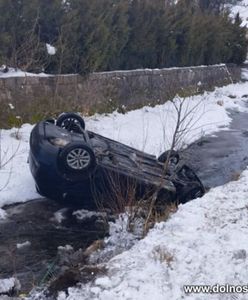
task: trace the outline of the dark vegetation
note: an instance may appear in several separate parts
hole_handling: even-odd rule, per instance
[[[52,73],[72,73],[77,72],[83,74],[94,71],[142,68],[160,68],[165,67],[223,63],[242,63],[245,59],[247,51],[247,41],[245,37],[245,29],[240,27],[241,20],[237,14],[235,21],[231,20],[223,5],[225,0],[179,0],[176,4],[171,0],[37,0],[0,0],[0,63],[30,71],[44,71]],[[46,43],[52,44],[57,50],[55,55],[47,55]]]

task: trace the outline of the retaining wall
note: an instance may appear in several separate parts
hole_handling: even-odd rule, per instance
[[[0,118],[0,125],[9,121],[13,122],[16,115],[21,116],[23,121],[34,122],[43,117],[52,113],[56,114],[62,111],[69,111],[76,110],[84,113],[105,112],[110,112],[117,108],[126,109],[131,109],[140,107],[144,105],[154,105],[159,103],[163,103],[177,94],[184,96],[207,90],[213,89],[216,86],[222,86],[230,83],[239,81],[241,77],[241,73],[240,68],[234,65],[215,65],[213,66],[202,66],[181,68],[159,69],[147,69],[127,71],[120,71],[93,73],[86,78],[79,75],[65,75],[42,77],[35,76],[0,78],[0,103],[1,107]],[[9,103],[10,103],[16,108],[11,110]],[[11,117],[11,120],[6,120],[6,116]]]

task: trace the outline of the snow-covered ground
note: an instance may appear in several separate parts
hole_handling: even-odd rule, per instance
[[[231,15],[234,17],[238,12],[242,20],[242,22],[241,26],[245,26],[248,27],[248,0],[239,0],[241,1],[237,1],[237,4],[228,6],[230,7]]]
[[[49,74],[43,73],[39,73],[39,74],[27,72],[23,71],[19,69],[12,68],[8,68],[8,70],[7,72],[3,72],[0,67],[0,78],[18,77],[45,77],[54,76]]]
[[[69,289],[69,297],[61,292],[58,300],[79,300],[84,299],[123,300],[161,300],[168,299],[177,300],[182,299],[199,300],[208,299],[243,300],[248,299],[248,294],[188,294],[184,294],[183,285],[243,285],[247,286],[248,260],[248,228],[247,224],[248,212],[248,203],[247,199],[248,187],[248,171],[245,171],[239,180],[213,189],[202,198],[180,206],[178,211],[168,221],[157,224],[144,239],[139,241],[129,250],[115,257],[106,264],[108,275],[97,279],[93,283],[76,288]]]
[[[153,154],[158,155],[165,150],[169,148],[172,135],[174,131],[176,114],[173,104],[169,102],[155,107],[146,107],[124,114],[120,114],[116,112],[106,115],[95,115],[86,119],[86,125],[88,129]],[[20,129],[0,130],[0,147],[1,151],[0,162],[1,166],[0,171],[0,207],[10,203],[27,201],[39,197],[35,190],[34,182],[29,170],[27,162],[29,147],[29,135],[33,125],[25,124]],[[229,85],[222,88],[218,88],[213,92],[207,92],[202,95],[192,97],[184,102],[183,108],[184,114],[191,111],[190,118],[192,118],[190,131],[186,134],[178,147],[187,145],[202,136],[216,131],[222,129],[228,130],[228,125],[231,121],[227,109],[231,108],[240,111],[246,110],[245,104],[248,98],[242,98],[243,95],[248,94],[248,82]],[[0,210],[0,219],[5,216],[4,210]],[[176,100],[177,104],[181,99]]]

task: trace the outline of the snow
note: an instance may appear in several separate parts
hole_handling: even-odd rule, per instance
[[[128,211],[124,213],[119,215],[115,222],[109,222],[109,237],[105,238],[103,244],[103,250],[99,250],[92,253],[88,261],[92,264],[100,263],[109,261],[113,257],[118,254],[126,250],[131,248],[142,236],[143,232],[143,220],[136,218],[132,224],[132,230],[130,233],[130,219],[131,215]]]
[[[169,147],[175,125],[175,109],[171,101],[154,107],[146,107],[123,114],[115,112],[107,115],[96,115],[86,118],[86,125],[88,129],[152,154],[158,155]],[[0,130],[0,147],[1,151],[0,160],[0,191],[1,195],[0,202],[0,208],[9,203],[22,202],[40,197],[36,191],[34,181],[31,175],[27,161],[29,148],[29,136],[33,126],[25,123],[20,129]],[[178,147],[185,146],[190,143],[206,134],[211,134],[219,130],[227,130],[231,120],[229,116],[228,109],[234,109],[238,111],[246,111],[246,98],[241,98],[248,92],[248,82],[232,84],[225,87],[216,89],[212,92],[207,92],[202,95],[186,98],[183,108],[184,114],[193,109],[193,117],[190,131],[185,135],[183,140],[178,145]],[[179,103],[183,99],[177,98],[174,102]]]
[[[17,282],[16,278],[12,277],[13,278],[1,279],[0,280],[0,294],[5,294],[9,292],[16,287],[17,283]]]
[[[44,72],[39,73],[39,74],[27,72],[21,70],[17,68],[9,68],[8,72],[5,73],[0,71],[0,78],[20,77],[48,77],[53,76],[53,75],[42,73]]]
[[[248,242],[247,238],[248,230],[247,222],[248,212],[247,194],[248,190],[248,170],[246,170],[239,180],[213,189],[202,198],[195,200],[184,205],[179,206],[179,210],[166,222],[162,222],[156,225],[143,240],[138,241],[131,249],[113,258],[106,265],[109,274],[98,278],[92,283],[76,288],[70,288],[68,298],[63,294],[58,299],[76,300],[87,299],[120,299],[124,300],[131,299],[140,300],[159,299],[188,299],[193,300],[216,299],[247,299],[247,295],[235,295],[212,294],[210,299],[209,294],[185,294],[183,290],[184,285],[216,284],[247,285],[248,259],[247,255],[248,247]]]
[[[2,167],[0,169],[0,192],[1,196],[0,201],[0,205],[1,207],[7,204],[10,204],[14,202],[23,202],[32,199],[40,197],[36,192],[34,182],[30,174],[29,167],[27,163],[29,147],[29,138],[30,132],[33,126],[25,124],[19,129],[14,128],[10,130],[1,130],[0,133],[1,156],[0,161]]]
[[[61,251],[65,251],[65,252],[69,251],[73,251],[73,247],[70,245],[67,245],[63,246],[58,246],[58,250]]]
[[[102,212],[89,211],[84,209],[80,209],[82,210],[77,210],[73,212],[73,215],[76,216],[77,220],[88,220],[92,218],[93,217],[97,218],[99,217],[106,218],[106,213]]]
[[[237,1],[237,4],[233,5],[231,5],[227,6],[230,8],[231,14],[232,17],[236,17],[235,16],[238,12],[242,20],[241,26],[244,26],[248,27],[248,0],[240,0],[242,1]]]
[[[47,43],[46,42],[46,46],[47,52],[50,56],[51,54],[51,56],[56,54],[56,48],[53,46]]]
[[[156,73],[156,71],[161,72],[161,70],[167,70],[165,71],[172,70],[180,70],[184,69],[185,70],[189,70],[203,68],[209,68],[209,65],[196,65],[198,66],[180,67],[163,68],[158,69],[144,68],[140,69],[124,70],[105,71],[101,72],[93,73],[94,74],[108,75],[121,74],[126,74],[138,72],[143,71],[143,72]],[[222,63],[223,64],[219,64],[211,65],[211,67],[221,67],[227,69],[226,64]]]
[[[0,208],[0,221],[6,219],[7,215],[6,211]]]
[[[17,249],[20,249],[25,248],[31,246],[31,242],[30,241],[26,241],[22,243],[17,243],[16,245]]]
[[[120,141],[131,146],[155,155],[159,154],[169,147],[175,127],[175,108],[171,102],[167,102],[166,104],[153,107],[144,107],[141,109],[129,112],[125,114],[114,113],[106,116],[96,115],[87,120],[87,127],[94,131],[98,132],[112,139]],[[212,133],[216,131],[221,127],[228,126],[231,120],[226,109],[230,108],[245,112],[245,102],[241,98],[247,91],[247,83],[234,84],[227,87],[217,89],[213,92],[188,98],[185,102],[183,108],[183,114],[193,110],[193,119],[191,125],[191,129],[184,135],[184,139],[176,147],[184,146],[194,141],[203,135]],[[217,105],[219,100],[223,101],[223,106]],[[175,102],[179,103],[182,99],[178,98]],[[235,99],[231,99],[229,95],[234,95]]]
[[[10,109],[13,110],[15,108],[12,103],[10,103],[8,104]]]

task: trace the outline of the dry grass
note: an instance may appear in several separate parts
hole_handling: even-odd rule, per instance
[[[153,250],[151,255],[154,260],[162,263],[166,263],[166,264],[170,269],[171,267],[171,265],[174,260],[174,256],[165,248],[160,246],[156,246]]]
[[[144,230],[143,235],[145,236],[148,232],[155,224],[155,223],[164,222],[168,220],[172,214],[173,214],[177,211],[178,207],[177,208],[177,203],[166,203],[162,206],[160,205],[156,205],[156,203],[155,203],[152,208],[149,215],[148,213],[146,216],[146,218],[144,226]]]

